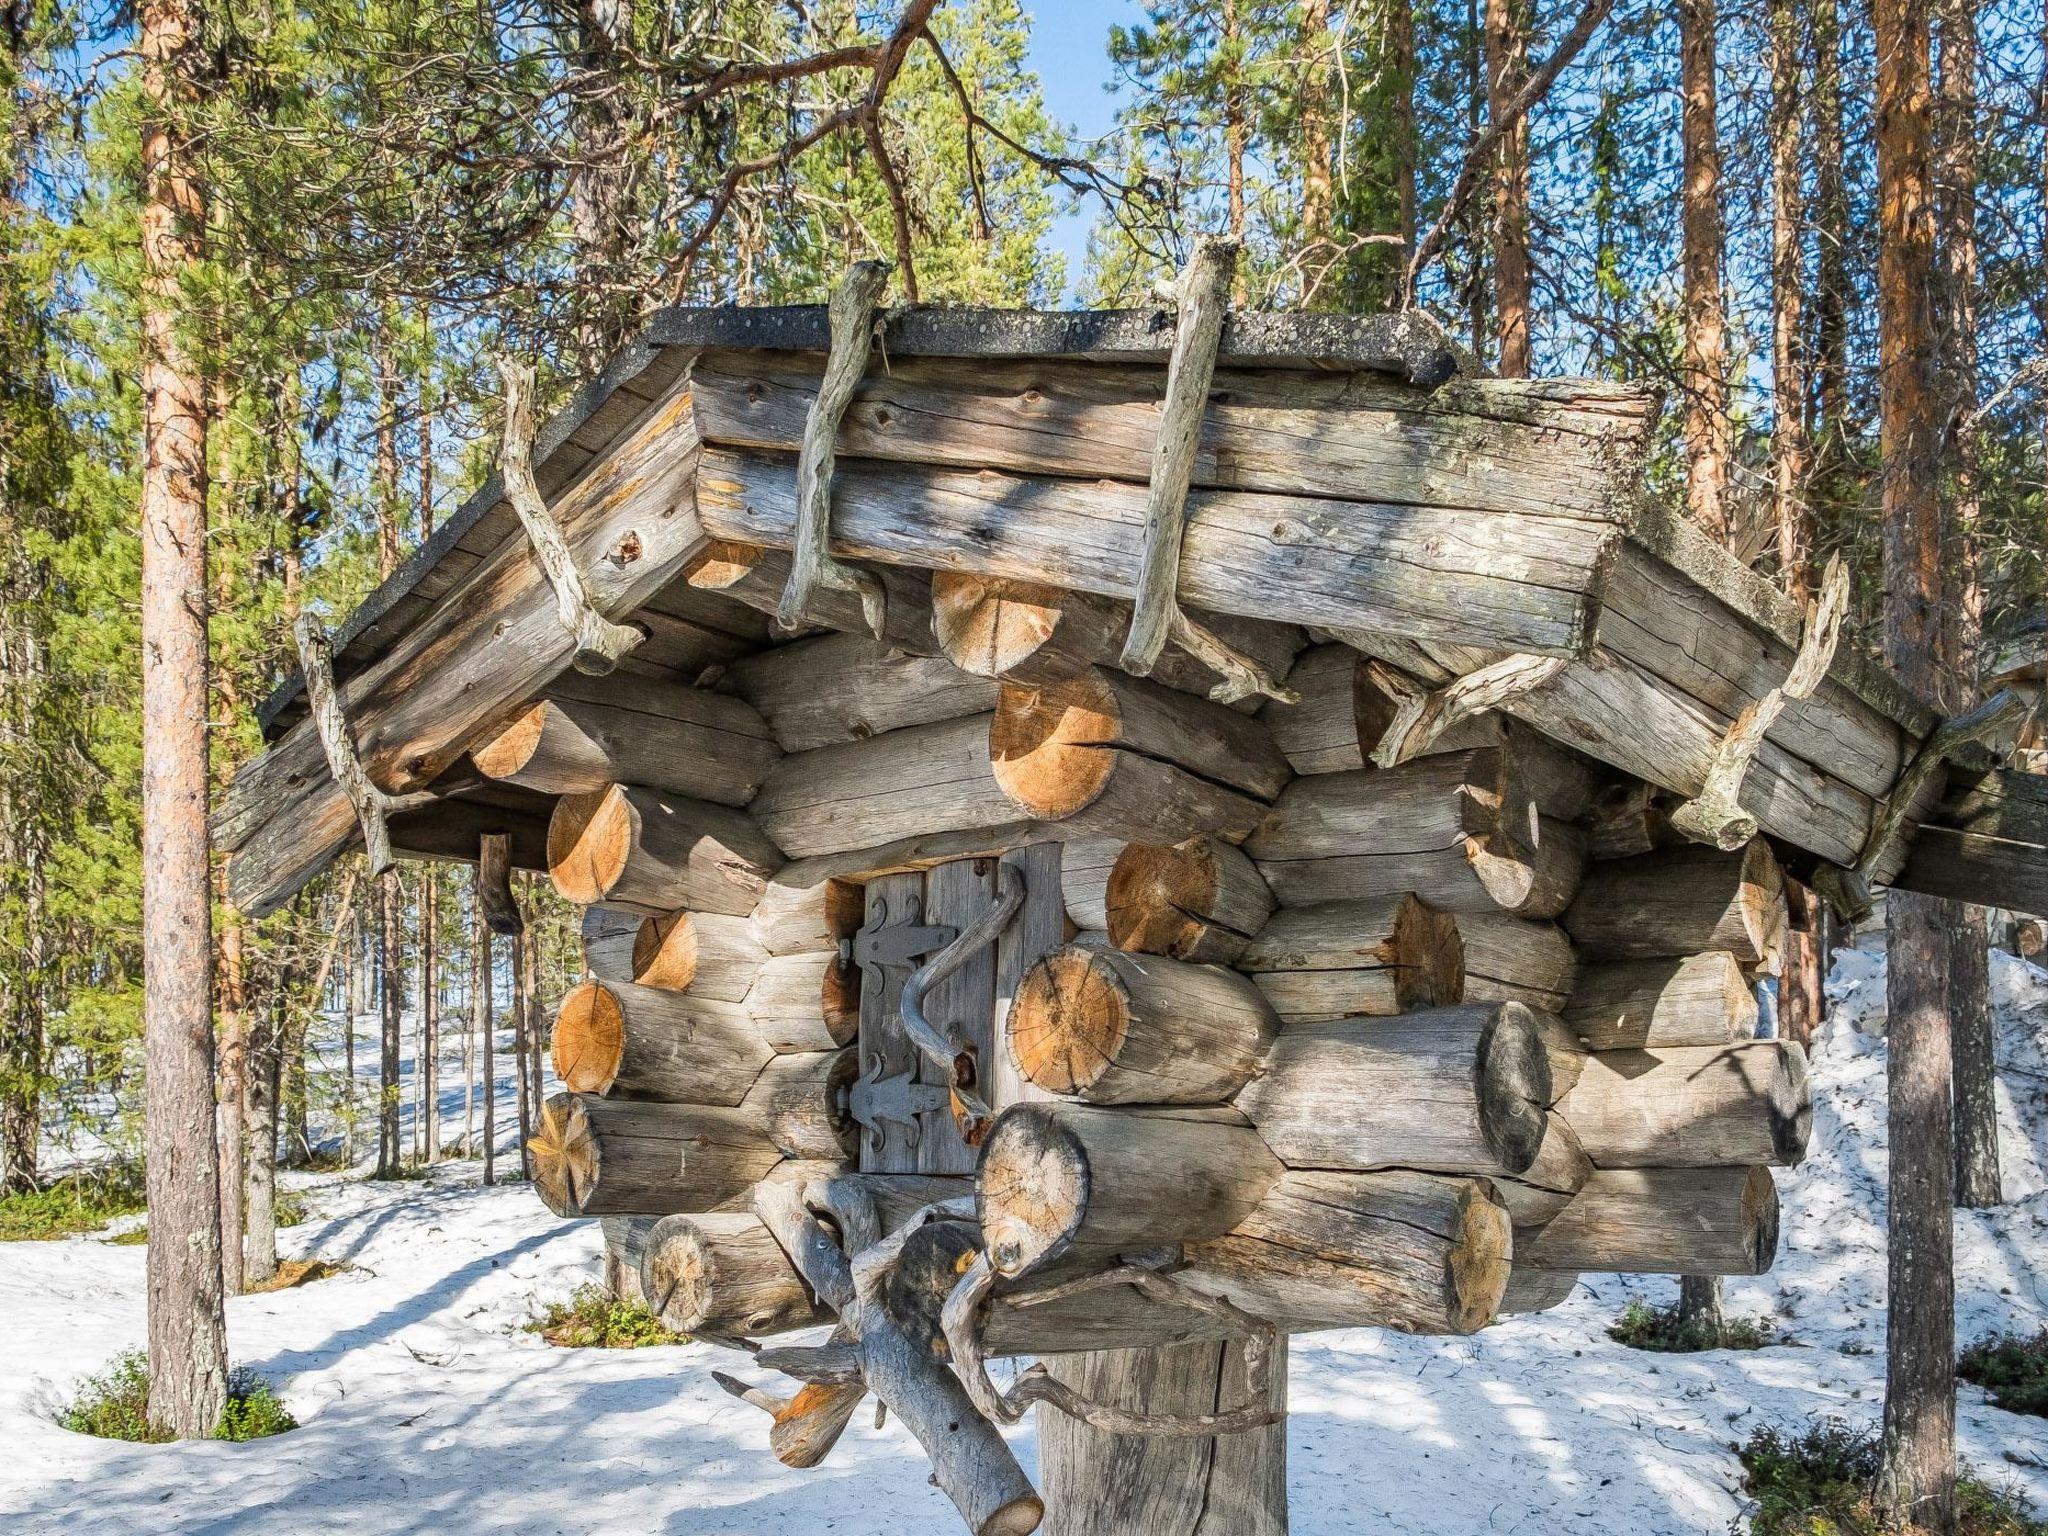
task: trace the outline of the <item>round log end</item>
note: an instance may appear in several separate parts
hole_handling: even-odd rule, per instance
[[[1767,1168],[1759,1167],[1750,1169],[1742,1189],[1741,1206],[1744,1230],[1747,1236],[1751,1274],[1765,1274],[1773,1265],[1778,1244],[1780,1209],[1775,1181]]]
[[[1739,905],[1744,935],[1752,952],[1764,969],[1775,969],[1789,918],[1782,870],[1767,841],[1760,837],[1751,839],[1743,850],[1740,878]]]
[[[605,1094],[612,1086],[623,1063],[625,1037],[623,1011],[616,994],[602,981],[588,980],[571,989],[560,1006],[554,1026],[552,1052],[557,1077],[571,1093]]]
[[[863,974],[857,965],[840,962],[835,955],[824,967],[821,985],[822,1016],[828,1032],[835,1044],[849,1045],[858,1035]]]
[[[573,1093],[560,1093],[546,1099],[531,1143],[535,1189],[549,1210],[558,1217],[579,1217],[601,1174],[599,1146],[590,1129],[586,1111]]]
[[[568,901],[582,906],[602,902],[619,880],[634,840],[635,811],[620,786],[614,785],[601,790],[565,796],[558,800],[549,822],[547,845],[549,872],[557,891]]]
[[[666,1216],[655,1223],[648,1234],[639,1277],[649,1306],[672,1328],[685,1333],[704,1331],[732,1337],[762,1337],[809,1326],[821,1319],[801,1279],[764,1224],[748,1212]]]
[[[997,1272],[1008,1277],[1020,1276],[1059,1256],[1075,1239],[1088,1206],[1092,1176],[1084,1145],[1043,1106],[1023,1103],[1002,1113],[989,1133],[976,1176],[976,1201],[984,1248]]]
[[[976,1536],[1029,1536],[1040,1528],[1044,1518],[1044,1504],[1036,1494],[1028,1494],[1011,1499],[992,1512],[979,1529]]]
[[[1079,812],[1103,791],[1115,766],[1114,742],[1118,739],[1118,708],[1111,689],[1090,671],[1069,679],[1040,686],[1006,682],[1000,690],[990,733],[990,763],[998,785],[1012,801],[1039,819],[1058,820]]]
[[[1510,1214],[1488,1180],[1465,1180],[1457,1198],[1453,1243],[1447,1253],[1445,1267],[1445,1315],[1454,1333],[1475,1333],[1497,1315],[1512,1272],[1513,1235]]]
[[[695,921],[687,910],[668,914],[648,916],[642,920],[634,939],[632,959],[634,980],[639,984],[673,990],[686,990],[696,978],[699,950]]]
[[[1119,1056],[1130,1024],[1130,997],[1121,979],[1097,953],[1071,946],[1041,959],[1025,976],[1012,1007],[1008,1029],[1011,1055],[1024,1078],[1038,1088],[1061,1095],[1083,1095]]]
[[[1463,1002],[1466,969],[1463,940],[1454,917],[1429,906],[1411,894],[1401,900],[1392,932],[1395,997],[1402,1013]]]
[[[1062,618],[1060,590],[1026,581],[957,572],[937,572],[932,577],[933,632],[947,658],[963,670],[985,677],[1000,677],[1022,665],[1050,641]]]
[[[492,741],[472,752],[471,757],[476,769],[486,777],[495,780],[513,780],[529,765],[540,742],[545,725],[548,706],[545,702],[534,704]]]
[[[1533,1165],[1543,1145],[1549,1104],[1553,1100],[1551,1068],[1541,1026],[1531,1010],[1518,1002],[1499,1003],[1481,1035],[1475,1066],[1483,1133],[1489,1150],[1507,1173],[1522,1173]]]
[[[1491,759],[1494,769],[1489,781],[1460,789],[1460,813],[1465,832],[1463,853],[1489,898],[1504,911],[1520,912],[1529,902],[1537,884],[1540,818],[1534,801],[1505,751],[1489,750],[1475,755],[1475,768]]]

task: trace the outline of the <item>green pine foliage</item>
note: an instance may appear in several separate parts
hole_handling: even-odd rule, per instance
[[[1960,1378],[1986,1389],[1994,1406],[2013,1412],[2048,1417],[2048,1328],[2029,1336],[2010,1334],[1988,1337],[1970,1345],[1959,1356],[1957,1370]]]
[[[0,1196],[0,1241],[46,1241],[99,1230],[112,1221],[141,1212],[145,1206],[141,1169],[133,1165],[118,1165],[110,1170],[66,1175],[39,1188]]]
[[[579,1288],[568,1301],[553,1301],[525,1325],[525,1332],[536,1334],[557,1347],[621,1349],[685,1343],[688,1336],[673,1331],[643,1305],[618,1299],[600,1286],[590,1285]]]
[[[1764,1426],[1739,1449],[1745,1475],[1744,1490],[1752,1502],[1749,1529],[1753,1536],[1888,1536],[1895,1528],[1879,1514],[1873,1496],[1881,1458],[1877,1435],[1829,1418],[1797,1433]],[[2048,1523],[2038,1519],[2018,1491],[1995,1488],[1966,1474],[1958,1482],[1955,1536],[2048,1536]]]
[[[101,1438],[151,1444],[166,1443],[173,1437],[156,1431],[148,1421],[148,1373],[146,1356],[139,1350],[118,1355],[103,1371],[82,1383],[71,1404],[60,1414],[59,1423],[68,1430]],[[267,1382],[248,1367],[240,1367],[230,1372],[223,1414],[212,1439],[241,1442],[282,1434],[300,1426]]]

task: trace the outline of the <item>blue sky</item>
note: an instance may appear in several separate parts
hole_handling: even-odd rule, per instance
[[[1045,101],[1051,114],[1076,132],[1082,144],[1109,131],[1117,103],[1107,89],[1111,73],[1107,55],[1107,41],[1111,24],[1142,19],[1143,7],[1133,0],[1027,0],[1026,8],[1032,19],[1030,60],[1042,80]],[[1051,234],[1051,244],[1066,254],[1070,281],[1080,275],[1088,230],[1098,209],[1091,199],[1075,211],[1058,216]]]

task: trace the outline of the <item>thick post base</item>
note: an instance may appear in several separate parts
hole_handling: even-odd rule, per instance
[[[1286,1423],[1224,1437],[1129,1437],[1103,1433],[1054,1410],[1040,1407],[1038,1425],[1040,1484],[1048,1510],[1043,1536],[1286,1536]],[[1207,1413],[1243,1404],[1247,1390],[1242,1344],[1215,1342],[1055,1356],[1045,1362],[1057,1377],[1090,1398],[1117,1407],[1153,1413]],[[1280,1339],[1269,1391],[1273,1407],[1286,1408],[1285,1337]]]

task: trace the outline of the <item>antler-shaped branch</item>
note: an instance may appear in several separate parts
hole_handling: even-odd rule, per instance
[[[830,508],[838,429],[863,375],[874,334],[876,310],[892,269],[887,262],[867,261],[854,264],[830,296],[828,311],[830,344],[826,366],[804,427],[797,469],[797,508],[792,570],[776,611],[777,622],[787,631],[802,626],[814,587],[821,585],[860,596],[865,623],[878,641],[884,637],[887,597],[881,582],[871,573],[836,559],[829,551]]]
[[[1227,704],[1258,694],[1292,703],[1299,700],[1262,666],[1189,617],[1179,606],[1177,591],[1186,522],[1186,503],[1239,255],[1236,241],[1214,239],[1201,241],[1169,292],[1179,307],[1176,336],[1169,359],[1164,400],[1153,451],[1143,533],[1143,550],[1134,611],[1119,665],[1137,676],[1149,675],[1168,641],[1179,644],[1224,678],[1210,696]]]
[[[508,356],[498,360],[504,391],[505,423],[500,455],[500,475],[504,490],[532,546],[555,595],[559,622],[574,638],[573,665],[577,671],[596,677],[613,672],[619,659],[644,641],[645,632],[631,625],[614,623],[595,609],[587,584],[539,489],[531,464],[536,429],[532,413],[533,367]]]
[[[393,795],[372,782],[361,762],[341,707],[333,672],[333,644],[324,623],[311,611],[303,611],[294,623],[293,632],[314,724],[334,778],[355,810],[363,836],[370,877],[378,877],[393,866],[387,817],[428,804],[439,798],[431,789]]]
[[[986,1253],[979,1253],[948,1297],[941,1324],[957,1370],[974,1404],[995,1423],[1016,1424],[1033,1403],[1043,1402],[1108,1434],[1164,1436],[1212,1436],[1242,1432],[1279,1422],[1284,1413],[1269,1406],[1268,1383],[1278,1331],[1272,1325],[1245,1313],[1226,1300],[1183,1286],[1158,1270],[1126,1264],[1080,1278],[1006,1296],[1014,1307],[1041,1304],[1085,1291],[1115,1285],[1131,1285],[1156,1303],[1197,1311],[1221,1320],[1230,1332],[1244,1337],[1250,1398],[1242,1407],[1209,1415],[1137,1414],[1084,1398],[1037,1363],[1024,1370],[1007,1392],[999,1391],[988,1375],[982,1335],[986,1307],[998,1277]]]

